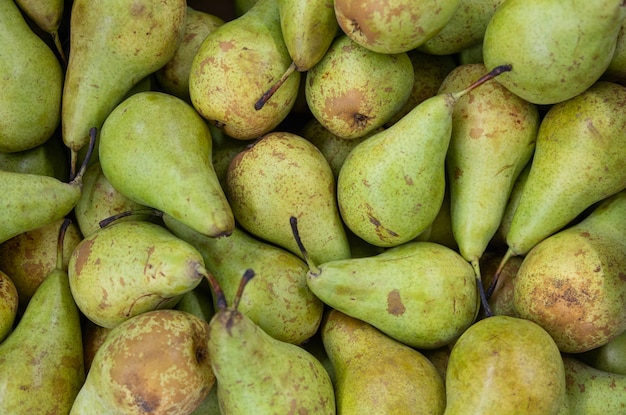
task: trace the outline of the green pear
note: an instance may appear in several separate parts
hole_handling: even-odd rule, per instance
[[[624,276],[626,272],[626,243],[623,232],[626,227],[626,189],[606,199],[580,222],[556,233],[539,243],[525,256],[514,280],[514,306],[521,317],[531,320],[542,326],[554,339],[561,351],[569,353],[580,353],[602,346],[626,330],[626,282]]]
[[[275,339],[264,331],[237,308],[244,284],[255,275],[251,269],[245,272],[237,295],[231,306],[227,306],[226,300],[217,281],[209,277],[219,310],[209,323],[209,335],[208,348],[212,366],[217,382],[217,395],[221,412],[228,415],[249,414],[305,414],[335,414],[335,403],[333,387],[326,369],[314,356],[299,346]]]
[[[184,100],[187,102],[191,102],[189,94],[189,75],[191,68],[192,61],[206,36],[223,24],[224,20],[218,16],[198,10],[192,8],[188,6],[186,14],[186,24],[183,38],[173,57],[163,66],[155,72],[155,78],[164,91]]]
[[[19,300],[18,292],[10,277],[2,271],[0,271],[0,296],[3,300],[0,304],[0,345],[13,329],[13,326],[17,316]]]
[[[583,362],[597,369],[617,374],[626,375],[626,330],[619,335],[603,345],[597,348],[576,355],[577,358]]]
[[[484,64],[483,55],[483,46],[482,42],[472,46],[467,47],[462,50],[456,55],[458,59],[459,64],[466,64],[477,63]]]
[[[101,131],[99,152],[102,171],[112,186],[125,196],[137,203],[163,211],[197,231],[206,235],[215,237],[230,234],[234,226],[233,214],[212,165],[212,137],[205,122],[190,105],[181,99],[165,93],[148,91],[135,94],[118,105],[107,118]]]
[[[194,57],[189,76],[189,91],[192,104],[202,116],[224,130],[228,136],[244,140],[255,139],[271,131],[286,118],[293,106],[299,89],[300,73],[295,71],[274,94],[270,103],[257,110],[254,105],[264,93],[280,78],[291,63],[291,59],[281,33],[278,0],[259,0],[243,15],[222,25],[207,36]]]
[[[620,0],[507,0],[494,13],[486,28],[483,43],[483,55],[485,64],[489,69],[502,64],[512,64],[512,70],[497,80],[521,98],[536,104],[553,104],[573,98],[589,88],[598,80],[607,68],[613,56],[620,27],[626,15],[626,5]]]
[[[441,208],[446,185],[445,160],[452,132],[454,106],[460,97],[508,68],[502,67],[483,76],[466,88],[458,92],[438,94],[422,102],[392,126],[370,137],[355,147],[344,161],[337,182],[337,198],[341,215],[346,225],[357,235],[373,245],[391,247],[413,240],[431,224]]]
[[[505,315],[515,317],[519,317],[514,304],[514,280],[523,261],[523,257],[514,257],[509,260],[502,269],[498,279],[499,285],[490,286],[493,279],[502,257],[502,251],[487,250],[480,260],[480,269],[481,269],[485,286],[488,286],[492,289],[488,292],[490,311],[495,315]]]
[[[322,328],[323,343],[336,372],[335,394],[338,412],[344,415],[369,413],[394,414],[443,414],[446,405],[443,379],[433,364],[421,353],[392,339],[370,325],[357,319],[348,316],[336,310],[331,310],[325,318]]]
[[[250,143],[245,140],[238,140],[223,134],[219,140],[216,140],[217,133],[213,132],[217,128],[213,127],[212,134],[214,143],[212,155],[212,162],[218,179],[222,188],[226,190],[227,184],[227,175],[228,167],[235,156],[246,148]]]
[[[62,269],[63,257],[62,250],[65,228],[61,227],[58,235],[57,256],[57,266],[40,285],[14,330],[0,345],[0,391],[0,412],[4,414],[68,414],[85,378],[80,316],[69,287],[68,274]]]
[[[426,0],[415,1],[411,0],[386,0],[382,1],[372,0],[335,0],[335,13],[341,29],[356,42],[369,49],[381,53],[395,53],[406,52],[419,46],[437,34],[450,20],[459,6],[460,0],[446,0],[442,1]]]
[[[622,111],[626,95],[626,87],[613,83],[600,81],[576,97],[552,106],[543,118],[538,131],[532,163],[506,237],[508,253],[504,260],[513,255],[524,255],[539,242],[565,226],[593,204],[626,188],[626,171],[623,167],[623,155],[626,148],[626,112]]]
[[[233,159],[227,173],[227,194],[236,219],[241,227],[262,240],[278,245],[298,255],[301,251],[293,237],[289,221],[291,216],[297,216],[300,223],[300,231],[306,242],[311,259],[318,263],[350,257],[350,249],[345,230],[336,205],[335,180],[328,162],[317,148],[303,137],[287,132],[271,132],[252,144]]]
[[[61,99],[63,84],[63,71],[57,57],[44,41],[31,30],[14,1],[10,0],[1,0],[0,5],[0,36],[3,40],[0,49],[2,56],[0,63],[0,118],[0,152],[13,152],[31,149],[47,141],[53,134],[60,122],[61,110]]]
[[[171,308],[180,300],[180,296],[196,287],[206,273],[201,255],[194,247],[178,238],[163,227],[153,223],[141,221],[123,221],[113,223],[84,238],[73,251],[68,267],[70,286],[78,307],[86,317],[101,326],[112,328],[133,316],[159,308]]]
[[[563,355],[563,360],[567,382],[565,407],[559,415],[593,414],[602,415],[622,414],[626,405],[626,376],[596,369],[580,361],[573,356]]]
[[[314,335],[322,318],[323,304],[309,289],[306,282],[308,268],[305,262],[295,254],[281,248],[265,243],[250,235],[237,226],[228,238],[212,238],[206,237],[177,222],[168,216],[164,216],[165,225],[177,236],[194,246],[202,255],[207,270],[213,275],[220,285],[227,300],[231,302],[236,295],[242,275],[247,268],[254,268],[256,277],[248,285],[239,303],[239,310],[270,335],[278,340],[295,344],[301,344]]]
[[[235,16],[238,17],[242,16],[254,6],[258,0],[233,0],[233,4]]]
[[[617,40],[614,54],[609,65],[603,74],[601,79],[622,84],[626,81],[626,19],[622,21]]]
[[[133,317],[111,330],[96,353],[86,379],[71,409],[70,415],[123,414],[185,415],[191,413],[205,398],[215,382],[210,363],[211,358],[207,350],[208,336],[208,323],[189,313],[176,310],[154,310]]]
[[[182,40],[185,28],[186,10],[186,0],[166,0],[158,2],[143,0],[128,2],[116,0],[105,0],[95,3],[88,0],[78,0],[73,2],[70,21],[70,52],[63,91],[62,114],[62,134],[64,142],[70,148],[72,172],[77,161],[78,152],[87,142],[89,128],[100,129],[110,112],[116,107],[135,84],[164,65],[171,59]]]
[[[59,30],[64,13],[65,0],[16,0],[15,2],[20,8],[38,27],[51,36],[56,48],[64,62],[66,59],[59,35]]]
[[[456,241],[452,230],[451,215],[449,179],[446,176],[446,184],[442,203],[440,208],[432,223],[413,240],[418,241],[425,241],[437,243],[448,247],[456,251],[459,250],[457,241]]]
[[[322,59],[306,73],[305,94],[309,109],[315,118],[330,131],[340,137],[348,139],[361,137],[385,124],[407,101],[414,82],[414,73],[412,65],[407,53],[387,54],[372,51],[358,44],[343,33],[335,39]]]
[[[54,135],[44,143],[28,150],[8,153],[0,152],[0,170],[10,171],[14,172],[35,174],[54,177],[62,181],[67,181],[69,178],[69,165],[67,156],[65,151],[66,149],[59,136]]]
[[[204,280],[192,290],[182,295],[180,301],[176,304],[175,309],[189,313],[208,322],[214,314],[213,302],[210,289],[207,282]]]
[[[479,414],[497,414],[502,415],[523,413],[529,415],[556,415],[565,400],[566,392],[566,379],[564,367],[559,350],[550,335],[538,325],[528,320],[507,316],[493,316],[479,321],[466,330],[455,343],[449,357],[445,381],[447,404],[444,415]]]

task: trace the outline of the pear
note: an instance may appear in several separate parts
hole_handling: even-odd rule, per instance
[[[86,317],[101,326],[112,328],[133,316],[159,308],[171,308],[180,300],[180,296],[196,287],[206,273],[201,255],[194,247],[176,237],[162,226],[145,221],[123,221],[113,223],[84,238],[73,251],[68,267],[70,286],[78,307]]]
[[[306,139],[293,133],[276,131],[268,134],[252,144],[234,158],[228,168],[226,192],[239,225],[258,238],[277,245],[299,255],[301,251],[293,237],[289,221],[291,216],[297,216],[300,223],[300,231],[306,242],[311,259],[318,263],[350,257],[350,249],[345,230],[336,205],[335,180],[328,162],[320,151]]]
[[[385,124],[407,101],[414,82],[414,73],[412,65],[407,53],[385,54],[371,51],[355,42],[343,33],[335,39],[322,59],[306,73],[305,94],[309,109],[315,118],[330,131],[340,137],[348,139],[361,137]]]
[[[133,317],[111,330],[95,355],[89,373],[71,409],[71,415],[120,414],[132,415],[137,414],[184,415],[189,414],[200,404],[214,385],[215,379],[210,366],[210,356],[207,350],[208,336],[208,323],[192,314],[176,310],[154,310]]]
[[[454,106],[461,97],[476,87],[509,68],[502,67],[490,72],[459,92],[438,94],[422,102],[392,126],[370,137],[355,147],[345,159],[337,181],[337,196],[339,209],[344,222],[357,236],[374,245],[389,247],[396,246],[414,239],[432,223],[440,209],[445,191],[445,160],[452,132]]]
[[[270,335],[278,340],[295,344],[301,344],[314,335],[322,318],[323,304],[309,289],[306,282],[307,264],[295,254],[281,248],[265,243],[250,235],[237,226],[228,238],[209,238],[197,233],[168,216],[164,216],[165,225],[177,236],[196,247],[202,255],[206,267],[219,283],[227,300],[232,301],[237,292],[242,273],[249,267],[255,269],[255,278],[248,285],[239,303],[239,310]]]
[[[83,348],[83,352],[85,371],[88,374],[96,354],[99,349],[112,329],[100,326],[88,319],[83,319],[82,326]]]
[[[66,149],[59,136],[54,135],[44,143],[31,149],[17,152],[8,153],[0,152],[0,170],[10,171],[14,172],[35,174],[54,177],[62,181],[67,181],[69,177],[69,165],[65,150]]]
[[[433,349],[451,343],[473,323],[479,305],[473,269],[458,253],[445,246],[429,242],[410,242],[388,249],[375,256],[330,261],[317,266],[308,256],[305,247],[306,239],[300,238],[297,219],[292,218],[294,237],[299,243],[310,269],[307,275],[307,283],[312,292],[329,307],[370,324],[392,338],[415,348]]]
[[[510,256],[526,254],[533,246],[565,226],[593,204],[626,188],[626,171],[623,167],[623,154],[626,147],[626,112],[622,111],[626,95],[626,87],[610,82],[600,81],[576,97],[552,106],[543,118],[538,131],[532,163],[508,230],[507,237],[508,253],[503,259],[503,264]]]
[[[234,225],[233,214],[212,165],[212,143],[210,131],[205,122],[190,105],[181,99],[165,93],[148,91],[135,94],[125,100],[113,110],[103,125],[100,137],[100,162],[103,173],[114,188],[122,194],[137,203],[163,211],[197,231],[206,235],[216,237],[230,234]]]
[[[563,360],[567,382],[565,409],[558,414],[596,414],[615,415],[622,414],[626,405],[626,376],[596,369],[580,361],[573,356],[563,355]]]
[[[0,296],[3,300],[0,304],[0,344],[6,338],[13,329],[13,326],[17,316],[19,300],[18,292],[10,277],[4,272],[0,271]]]
[[[214,314],[214,308],[210,289],[206,280],[203,280],[196,288],[182,295],[180,300],[175,307],[176,310],[184,311],[194,315],[208,322]]]
[[[209,275],[218,310],[210,322],[208,348],[212,366],[217,382],[217,395],[221,412],[228,415],[249,414],[278,414],[295,413],[335,414],[335,401],[333,387],[326,369],[315,357],[301,347],[275,339],[264,331],[237,308],[244,286],[255,274],[250,268],[244,273],[238,293],[231,306],[227,306],[225,298],[218,282]]]
[[[159,2],[140,0],[131,3],[117,0],[106,0],[95,3],[88,0],[73,1],[70,22],[70,52],[63,91],[62,114],[62,134],[64,142],[70,148],[72,172],[77,163],[78,151],[87,143],[88,131],[93,127],[100,129],[108,115],[124,98],[127,93],[135,84],[167,63],[173,56],[181,41],[185,30],[186,0],[167,0]]]
[[[617,374],[626,375],[626,330],[619,335],[603,345],[597,348],[576,355],[576,358],[589,365],[597,369]]]
[[[63,71],[57,57],[43,40],[31,30],[14,1],[10,0],[1,0],[0,5],[0,36],[3,40],[0,50],[2,57],[0,61],[0,88],[3,92],[0,98],[0,151],[5,152],[24,151],[35,147],[47,141],[53,134],[60,122],[61,110],[61,99],[63,84]]]
[[[603,74],[601,79],[618,83],[623,85],[626,80],[626,19],[622,21],[622,22],[618,36],[614,53],[609,65]]]
[[[447,403],[444,415],[479,414],[497,414],[502,415],[523,413],[529,415],[542,415],[557,414],[565,399],[566,387],[566,379],[564,367],[559,350],[549,334],[538,325],[528,320],[507,316],[494,316],[479,321],[466,330],[455,343],[449,357],[445,382]]]
[[[626,282],[624,276],[626,272],[626,242],[623,237],[626,226],[626,189],[605,200],[580,222],[556,233],[539,243],[525,256],[514,280],[514,306],[521,317],[531,320],[542,326],[554,339],[561,351],[569,353],[580,353],[602,346],[626,330]]]
[[[58,233],[57,258],[57,267],[51,271],[34,295],[15,329],[0,345],[0,391],[0,412],[4,414],[68,414],[85,378],[80,316],[69,287],[67,274],[62,268],[64,231],[69,221],[68,219]]]
[[[75,247],[79,244],[83,237],[75,221],[65,225],[65,218],[61,218],[41,227],[19,234],[0,245],[0,269],[10,275],[19,295],[20,311],[24,310],[26,306],[44,279],[57,267],[57,245],[58,237],[61,227],[65,226],[63,241],[63,261],[61,269],[67,271],[70,257]]]
[[[299,89],[300,73],[295,72],[283,83],[270,100],[271,104],[257,110],[254,105],[264,93],[280,78],[291,63],[291,59],[281,33],[278,0],[259,0],[243,15],[222,25],[207,36],[194,57],[189,76],[189,91],[192,104],[202,116],[224,130],[229,137],[245,140],[255,139],[271,131],[286,118],[293,106]]]
[[[446,184],[442,203],[438,213],[430,225],[413,240],[416,241],[425,241],[437,243],[448,247],[458,252],[458,244],[454,237],[451,220],[450,191],[449,185],[448,184],[449,180],[446,176]]]
[[[496,10],[486,28],[483,43],[484,64],[490,69],[498,65],[509,64],[513,67],[511,71],[498,79],[504,86],[523,99],[536,104],[553,104],[573,98],[589,88],[600,78],[610,63],[614,53],[620,27],[626,15],[626,6],[622,0],[508,0]]]
[[[16,0],[15,2],[26,15],[35,22],[36,25],[45,32],[50,34],[60,56],[65,63],[66,59],[59,35],[59,30],[64,12],[65,0]]]
[[[503,268],[499,277],[500,285],[491,285],[491,282],[502,258],[502,252],[493,250],[488,250],[480,260],[480,268],[483,273],[484,278],[483,280],[485,285],[490,287],[492,290],[487,292],[491,312],[495,315],[506,315],[514,317],[519,317],[514,305],[514,280],[523,261],[523,257],[514,257],[509,260]]]
[[[173,57],[163,66],[155,72],[155,77],[159,84],[165,92],[169,93],[190,103],[189,88],[189,75],[191,68],[192,61],[206,36],[223,24],[224,20],[220,17],[193,8],[188,6],[186,13],[186,24],[183,38]]]
[[[370,325],[346,315],[336,310],[331,310],[325,318],[322,328],[323,343],[336,372],[335,394],[337,405],[337,412],[345,415],[366,413],[397,414],[443,414],[445,407],[445,393],[443,379],[433,364],[421,353],[392,339]]]
[[[388,0],[381,1],[371,0],[335,0],[335,13],[341,29],[356,42],[369,49],[381,53],[395,53],[406,52],[419,46],[437,34],[450,21],[459,5],[460,0],[446,0],[442,1],[426,0],[415,1],[409,0],[392,1]]]
[[[238,140],[228,136],[214,126],[209,125],[213,139],[212,162],[218,179],[222,188],[226,190],[227,182],[226,184],[228,167],[235,156],[246,148],[250,143],[245,140]]]

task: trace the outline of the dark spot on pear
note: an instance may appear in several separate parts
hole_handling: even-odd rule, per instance
[[[399,290],[395,289],[390,291],[387,298],[387,312],[395,316],[403,315],[406,309],[401,299],[400,295]]]

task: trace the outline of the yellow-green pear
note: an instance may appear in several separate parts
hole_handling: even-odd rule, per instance
[[[14,322],[17,316],[19,300],[18,292],[10,277],[2,271],[0,271],[0,298],[3,300],[0,303],[0,345],[13,329]]]
[[[212,137],[207,124],[191,105],[172,95],[161,92],[146,91],[132,95],[117,106],[106,119],[100,135],[99,159],[103,173],[112,186],[123,195],[137,203],[165,212],[200,233],[214,237],[231,234],[234,224],[233,214],[212,165]]]
[[[482,414],[495,414],[556,415],[565,401],[566,389],[566,377],[563,363],[559,350],[550,335],[538,325],[528,320],[506,316],[492,316],[479,321],[467,329],[455,343],[449,357],[445,382],[447,403],[444,415]]]
[[[0,152],[11,152],[28,150],[46,142],[53,134],[60,122],[61,116],[61,99],[63,84],[63,70],[56,56],[46,43],[30,29],[14,0],[1,0],[0,5],[0,37],[2,41],[0,48],[0,89],[2,93],[0,97]],[[87,127],[85,141],[89,140]]]
[[[553,104],[573,98],[592,86],[602,75],[612,60],[620,27],[626,15],[626,5],[620,0],[507,0],[495,11],[486,28],[483,43],[484,64],[490,69],[499,65],[512,64],[512,70],[497,80],[510,90],[527,101],[537,104]]]
[[[321,330],[324,347],[332,363],[336,374],[335,395],[337,406],[337,413],[345,415],[366,413],[373,414],[443,414],[446,403],[443,379],[433,364],[421,353],[389,337],[365,322],[348,316],[336,310],[330,310],[325,317]]]
[[[603,345],[597,348],[576,355],[577,358],[591,366],[597,369],[618,374],[626,375],[626,330],[619,335]]]
[[[35,22],[36,25],[46,33],[50,34],[59,54],[65,63],[65,53],[59,35],[59,30],[64,13],[65,4],[65,0],[16,0],[15,2],[26,15]]]

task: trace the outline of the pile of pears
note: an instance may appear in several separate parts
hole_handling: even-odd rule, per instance
[[[0,414],[163,414],[174,415],[303,414],[536,414],[541,415],[624,414],[626,401],[626,3],[621,0],[232,0],[223,2],[124,0],[0,0],[0,317]]]

